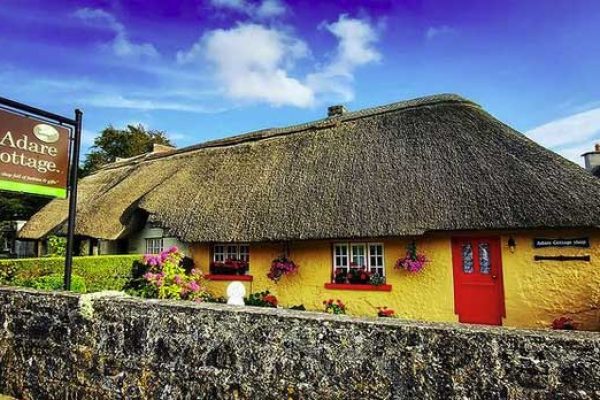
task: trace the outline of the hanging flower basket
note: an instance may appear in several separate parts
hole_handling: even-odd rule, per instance
[[[403,269],[409,272],[414,273],[420,272],[428,261],[425,255],[417,252],[416,244],[413,240],[407,247],[407,252],[405,257],[401,258],[396,261],[395,268],[399,269]]]
[[[272,261],[271,267],[267,277],[277,283],[284,275],[289,274],[296,272],[299,266],[295,264],[292,260],[282,255]]]

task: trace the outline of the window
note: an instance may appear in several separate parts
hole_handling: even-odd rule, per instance
[[[380,275],[380,276],[384,276],[384,267],[383,248],[383,244],[369,244],[369,265],[371,273],[376,273]]]
[[[367,266],[366,259],[366,253],[364,244],[351,244],[351,266],[360,268]]]
[[[239,253],[238,258],[240,261],[244,261],[248,262],[249,260],[249,246],[247,245],[240,245],[239,248]]]
[[[348,244],[335,244],[334,247],[334,269],[341,269],[346,273],[348,269]]]
[[[472,247],[470,243],[466,243],[462,245],[462,264],[463,272],[468,274],[473,273],[474,269],[473,251]]]
[[[365,267],[372,273],[377,273],[381,276],[385,276],[384,257],[384,253],[383,244],[379,243],[336,243],[333,247],[333,260],[334,272],[339,269],[346,273],[350,267],[360,268]]]
[[[227,245],[226,248],[226,260],[238,260],[238,246],[236,245]]]
[[[213,248],[213,261],[218,262],[224,262],[225,260],[225,246],[221,245],[215,245]]]
[[[146,240],[146,253],[149,254],[157,254],[163,251],[163,239],[161,238],[149,238],[147,239]]]
[[[239,261],[244,261],[249,262],[250,255],[249,250],[249,245],[245,244],[215,244],[213,247],[213,261],[218,262],[224,262],[228,260]]]
[[[479,243],[478,247],[479,251],[479,265],[481,274],[490,274],[491,266],[490,262],[489,243]]]

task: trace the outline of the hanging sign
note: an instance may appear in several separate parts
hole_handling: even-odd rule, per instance
[[[534,238],[533,243],[534,248],[561,247],[559,248],[565,247],[586,248],[590,248],[589,238]]]
[[[0,190],[6,190],[62,198],[67,198],[67,189],[69,157],[69,147],[70,129],[29,116],[24,116],[0,109]]]

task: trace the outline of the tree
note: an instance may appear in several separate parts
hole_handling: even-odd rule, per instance
[[[147,130],[141,125],[129,125],[124,129],[118,129],[110,125],[102,131],[95,140],[90,152],[86,157],[80,170],[80,177],[88,175],[107,163],[114,162],[117,157],[126,158],[142,154],[151,151],[154,144],[172,145],[165,132],[156,130]],[[49,202],[50,198],[18,193],[0,192],[0,221],[6,221],[18,219],[28,219]]]
[[[90,151],[86,156],[81,171],[81,177],[88,175],[98,169],[105,164],[113,162],[118,158],[128,158],[152,151],[153,145],[158,144],[173,146],[164,131],[154,130],[148,130],[140,124],[136,126],[132,125],[127,125],[126,129],[118,129],[110,125],[101,131],[99,136],[95,138],[94,143]]]
[[[50,198],[36,196],[28,194],[4,192],[0,192],[0,221],[7,221],[19,219],[28,219],[46,204],[49,202]]]

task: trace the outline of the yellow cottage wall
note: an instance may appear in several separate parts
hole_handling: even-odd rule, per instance
[[[543,328],[550,326],[555,318],[565,315],[579,323],[581,329],[592,330],[600,330],[600,259],[600,234],[596,231],[575,231],[551,232],[545,231],[532,234],[512,234],[516,244],[514,253],[509,250],[507,244],[509,236],[502,236],[502,253],[504,276],[506,316],[503,325],[516,327]],[[534,237],[555,238],[567,238],[590,237],[590,248],[554,248],[534,249],[532,243]],[[533,261],[535,255],[555,256],[560,255],[590,255],[592,261]]]
[[[330,290],[323,286],[331,280],[332,259],[331,246],[334,241],[317,241],[295,242],[289,246],[289,255],[300,267],[297,274],[283,277],[277,284],[266,278],[272,260],[283,253],[283,244],[259,243],[250,245],[250,273],[253,277],[253,282],[244,282],[248,294],[268,290],[277,296],[281,306],[288,307],[302,304],[308,309],[321,311],[323,299],[339,299],[345,302],[351,315],[376,315],[377,307],[386,306],[395,310],[399,317],[407,319],[452,322],[458,321],[458,316],[454,312],[454,298],[451,244],[451,235],[430,235],[417,239],[418,250],[426,255],[430,261],[422,272],[415,274],[393,269],[395,261],[404,254],[410,239],[383,239],[364,242],[383,242],[387,281],[392,287],[392,292],[345,290]],[[600,235],[595,232],[568,232],[537,232],[513,234],[516,244],[515,252],[511,252],[507,244],[509,235],[501,235],[506,317],[503,324],[507,326],[537,328],[547,328],[557,316],[567,315],[579,322],[582,329],[600,329],[599,310],[584,311],[600,305]],[[532,242],[534,237],[575,237],[590,236],[590,249],[533,249]],[[193,244],[192,253],[196,267],[207,273],[210,260],[210,246],[205,244]],[[591,255],[591,262],[533,261],[535,254],[542,255]],[[224,296],[228,281],[207,281],[209,292],[217,296]]]

